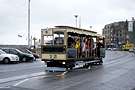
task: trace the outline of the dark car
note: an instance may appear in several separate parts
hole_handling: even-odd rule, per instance
[[[6,52],[6,53],[18,55],[20,62],[33,61],[35,59],[33,55],[31,54],[25,53],[19,50],[20,49],[12,48],[2,48],[2,50]]]
[[[28,49],[22,49],[24,50],[20,50],[25,53],[32,54],[35,58],[35,59],[39,58],[39,55],[33,52]]]
[[[135,54],[135,46],[133,49],[133,53]]]

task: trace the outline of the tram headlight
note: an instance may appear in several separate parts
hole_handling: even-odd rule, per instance
[[[64,62],[62,62],[62,64],[67,64]]]

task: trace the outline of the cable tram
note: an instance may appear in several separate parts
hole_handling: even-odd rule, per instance
[[[106,57],[105,56],[104,39],[104,37],[102,36],[97,34],[97,32],[92,31],[69,26],[56,26],[53,28],[41,29],[41,54],[42,62],[43,60],[46,64],[47,65],[46,70],[49,71],[64,71],[69,69],[73,69],[79,67],[89,67],[91,64],[96,63],[102,64],[103,63],[102,58]]]

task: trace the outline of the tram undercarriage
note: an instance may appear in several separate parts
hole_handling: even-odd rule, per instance
[[[45,69],[46,71],[51,72],[64,71],[80,68],[89,68],[94,65],[102,65],[103,62],[102,59],[98,59],[98,58],[94,60],[90,60],[87,58],[88,59],[81,61],[83,60],[77,60],[79,61],[75,60],[67,60],[69,61],[65,60],[67,61],[63,60],[64,61],[60,60],[56,60],[58,61],[53,60],[49,61],[45,61],[45,62],[47,66]]]

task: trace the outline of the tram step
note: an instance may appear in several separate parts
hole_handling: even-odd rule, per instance
[[[58,67],[46,67],[45,70],[49,72],[62,72],[66,71],[66,68]]]

